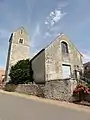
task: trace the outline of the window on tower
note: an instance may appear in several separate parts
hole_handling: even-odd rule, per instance
[[[23,44],[23,39],[19,39],[19,43],[22,44]]]

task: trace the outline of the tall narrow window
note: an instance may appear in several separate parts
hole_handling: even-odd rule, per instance
[[[69,53],[68,52],[68,46],[66,42],[61,42],[62,53],[65,54]]]

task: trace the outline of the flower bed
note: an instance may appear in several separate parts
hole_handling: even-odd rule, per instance
[[[84,101],[85,100],[85,96],[86,98],[90,93],[90,88],[85,85],[81,83],[79,83],[76,87],[73,92],[73,96],[77,98],[78,98],[79,101]]]

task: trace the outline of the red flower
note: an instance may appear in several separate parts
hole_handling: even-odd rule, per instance
[[[89,88],[82,84],[78,84],[75,89],[74,88],[73,94],[79,94],[80,91],[83,91],[84,94],[86,94],[90,93],[90,88]]]

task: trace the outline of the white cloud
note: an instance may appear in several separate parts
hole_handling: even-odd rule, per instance
[[[52,35],[48,32],[46,32],[44,36],[44,38],[49,37]]]
[[[90,62],[90,52],[85,52],[87,53],[82,53],[83,57],[83,62],[85,63],[86,62]]]
[[[31,46],[32,47],[36,46],[36,43],[35,43],[37,39],[37,38],[40,34],[40,26],[41,25],[37,24],[35,30],[34,30],[32,35],[31,36],[31,44],[30,42]]]
[[[60,31],[61,27],[55,26],[53,26],[50,30],[50,32],[54,32],[57,31],[55,32]]]
[[[49,24],[46,20],[45,23],[46,25]]]
[[[32,35],[32,40],[36,40],[35,39],[39,34],[40,36],[40,28],[39,24],[37,24],[35,29]]]
[[[60,22],[58,21],[68,13],[66,13],[62,12],[61,8],[59,11],[59,9],[55,9],[55,11],[54,12],[50,12],[49,16],[46,18],[45,23],[47,25],[53,26],[55,23]]]
[[[83,62],[85,63],[86,62],[90,62],[90,50],[86,49],[82,49],[81,52],[82,50],[81,54],[83,55]]]
[[[58,27],[56,23],[58,23],[67,13],[62,11],[62,8],[68,5],[66,2],[61,2],[63,3],[59,2],[56,9],[55,10],[50,12],[48,17],[46,17],[45,24],[47,28],[48,32],[45,33],[44,38],[49,37],[52,35],[52,36],[56,36],[58,32],[59,32],[61,28],[59,26]]]
[[[29,26],[30,24],[30,14],[32,11],[31,10],[31,6],[29,5],[31,5],[29,0],[24,0],[26,1],[27,9],[28,9],[27,16],[28,17],[27,20]],[[30,11],[31,11],[31,12],[30,13]]]
[[[52,19],[56,22],[57,22],[65,15],[67,14],[65,13],[63,13],[59,10],[55,10],[55,17]]]

